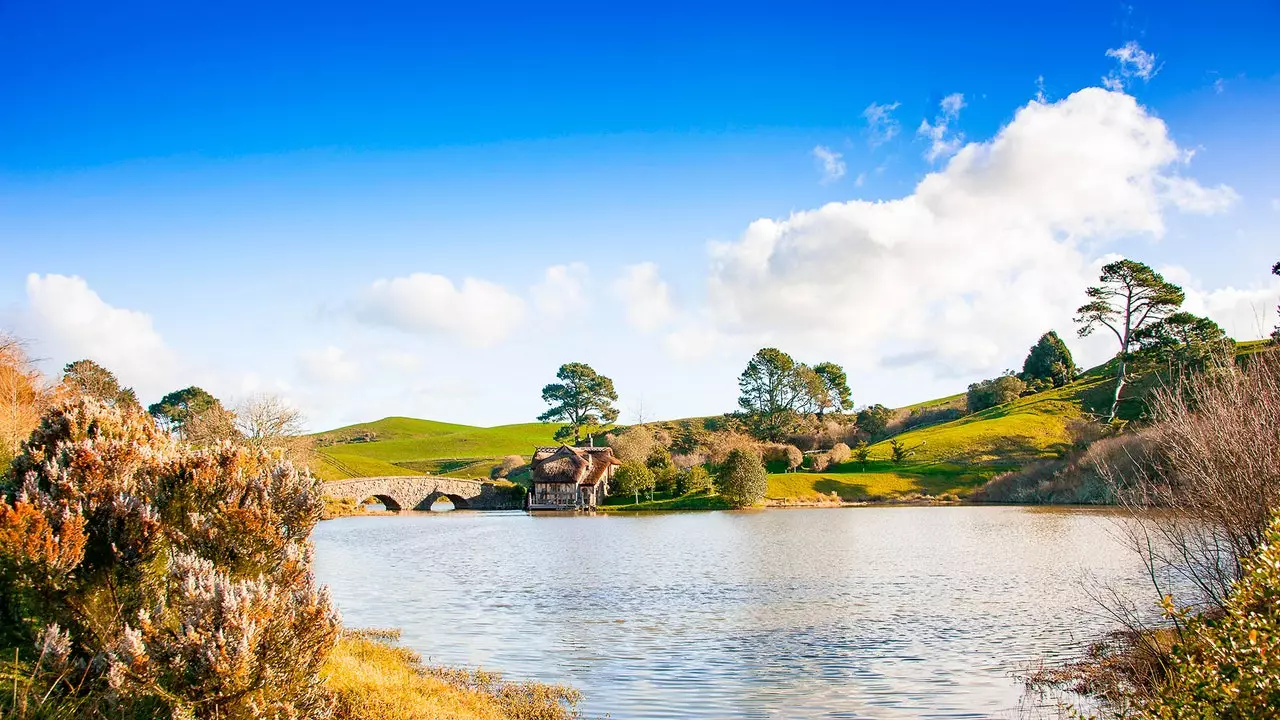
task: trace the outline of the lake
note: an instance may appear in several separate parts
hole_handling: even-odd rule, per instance
[[[1033,662],[1065,658],[1112,626],[1091,598],[1090,588],[1105,584],[1154,602],[1139,561],[1120,540],[1120,515],[1103,510],[975,506],[808,509],[625,516],[528,516],[522,513],[423,513],[347,518],[321,523],[314,532],[317,579],[328,585],[348,627],[401,627],[404,642],[435,664],[482,666],[514,677],[569,684],[584,692],[583,712],[589,717],[638,718],[1015,718],[1023,690],[1011,674]]]

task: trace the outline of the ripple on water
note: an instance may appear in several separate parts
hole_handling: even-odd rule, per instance
[[[685,514],[632,517],[529,517],[522,514],[450,513],[343,519],[320,524],[315,533],[317,575],[330,586],[347,625],[402,627],[404,641],[434,662],[499,668],[510,676],[572,684],[584,692],[587,715],[620,718],[981,718],[1014,716],[1021,690],[1010,674],[1041,657],[1062,657],[1105,629],[1105,621],[1089,613],[1083,575],[1141,594],[1145,588],[1138,562],[1116,540],[1113,516],[1085,511],[1049,511],[1001,507],[940,507]]]

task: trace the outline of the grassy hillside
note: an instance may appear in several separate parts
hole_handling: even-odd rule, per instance
[[[770,473],[768,497],[774,500],[801,500],[836,494],[843,500],[876,500],[919,494],[965,496],[997,474],[1041,458],[1057,456],[1071,444],[1068,424],[1100,410],[1108,400],[1110,381],[1101,368],[1067,386],[1018,399],[1011,403],[944,423],[910,430],[892,438],[906,446],[912,454],[901,463],[892,463],[889,438],[871,446],[870,462],[864,467],[855,461],[830,467],[823,472]],[[951,405],[964,396],[954,396],[911,406],[915,409]]]
[[[528,423],[485,428],[400,417],[394,417],[337,429],[315,436],[320,445],[317,466],[313,470],[325,480],[359,476],[428,474],[456,477],[488,477],[489,470],[505,455],[514,454],[529,456],[534,446],[554,444],[553,436],[557,426],[543,423]]]

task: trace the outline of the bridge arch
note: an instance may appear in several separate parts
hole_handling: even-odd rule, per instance
[[[439,497],[448,497],[457,509],[520,509],[522,496],[509,487],[499,487],[490,482],[422,475],[424,476],[393,476],[349,479],[325,483],[325,492],[332,497],[361,502],[370,497],[378,498],[388,509],[405,509],[428,510]]]
[[[382,504],[387,511],[395,512],[399,512],[402,508],[399,502],[394,498],[386,494],[376,493],[368,496],[362,500],[358,501],[359,505]]]

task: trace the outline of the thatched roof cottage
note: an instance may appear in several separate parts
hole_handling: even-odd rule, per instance
[[[532,478],[532,489],[529,499],[529,510],[547,509],[588,509],[596,507],[606,496],[616,467],[621,464],[608,447],[593,447],[577,448],[561,445],[557,447],[536,447],[531,464]]]

